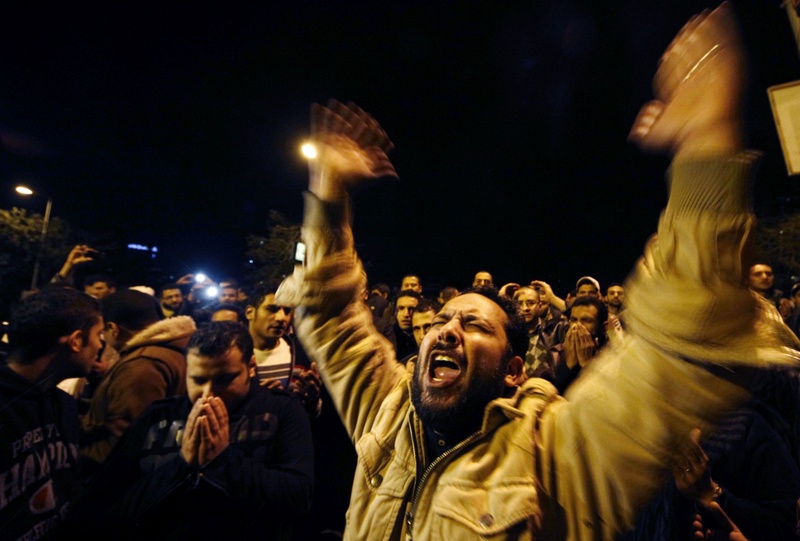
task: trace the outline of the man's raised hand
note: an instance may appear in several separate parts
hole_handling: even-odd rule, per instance
[[[655,99],[642,107],[630,132],[629,139],[644,150],[656,152],[666,152],[676,155],[708,155],[737,152],[741,145],[740,109],[745,74],[744,55],[732,7],[726,2],[712,12],[706,11],[692,18],[677,35],[662,56],[653,82]]]
[[[391,141],[375,119],[353,103],[343,104],[332,99],[327,106],[313,104],[311,110],[311,131],[312,139],[317,151],[317,156],[309,162],[310,173],[309,190],[322,199],[327,200],[336,200],[342,198],[349,188],[364,180],[378,178],[386,176],[397,177],[397,174],[386,153],[393,148]]]

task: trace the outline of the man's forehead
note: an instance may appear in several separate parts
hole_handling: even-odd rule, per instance
[[[436,311],[432,310],[428,310],[421,312],[417,311],[416,310],[412,316],[413,321],[423,320],[427,319],[431,319],[436,316]]]
[[[205,355],[201,354],[198,348],[192,348],[187,351],[187,369],[192,370],[205,370],[210,368],[214,369],[216,368],[223,369],[232,363],[237,362],[242,362],[243,354],[238,346],[234,345],[220,355]]]
[[[274,304],[275,297],[274,293],[271,293],[266,295],[260,305],[260,307],[265,307]]]
[[[517,300],[536,298],[540,297],[539,296],[538,292],[531,288],[521,288],[517,294],[516,297]]]
[[[455,297],[446,303],[444,307],[439,311],[438,315],[452,316],[456,313],[480,315],[489,319],[494,319],[498,318],[504,322],[509,318],[504,310],[495,302],[486,296],[476,293],[467,293]]]
[[[582,305],[578,306],[573,306],[571,314],[573,317],[578,318],[585,315],[596,317],[598,314],[598,309],[593,305]]]
[[[419,302],[416,298],[409,296],[398,297],[397,304],[398,307],[417,306]]]

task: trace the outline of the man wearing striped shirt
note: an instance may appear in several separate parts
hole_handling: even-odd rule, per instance
[[[250,298],[246,311],[250,334],[253,340],[255,348],[254,352],[257,366],[256,371],[261,384],[272,388],[279,387],[285,390],[289,388],[289,384],[295,361],[295,343],[287,336],[292,314],[292,308],[275,304],[274,288],[262,287]]]

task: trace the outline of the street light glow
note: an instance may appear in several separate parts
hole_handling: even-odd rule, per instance
[[[39,244],[32,277],[31,286],[30,290],[35,290],[37,286],[41,262],[42,252],[46,237],[52,208],[52,199],[48,196],[40,193],[39,195],[47,198],[44,216],[42,222],[42,226]],[[31,189],[23,185],[19,185],[15,187],[15,191],[22,195],[29,196],[34,195],[34,191]]]
[[[301,147],[301,154],[308,159],[312,159],[316,158],[317,154],[316,149],[312,143],[304,143]]]

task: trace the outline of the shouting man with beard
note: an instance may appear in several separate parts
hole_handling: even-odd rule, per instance
[[[745,398],[747,392],[733,380],[737,365],[798,362],[798,353],[782,346],[791,334],[742,284],[742,254],[753,223],[746,187],[754,156],[742,151],[740,101],[743,82],[743,52],[729,5],[691,20],[663,56],[655,81],[656,99],[643,107],[629,137],[643,149],[673,154],[670,199],[654,236],[626,284],[629,336],[625,343],[602,352],[561,399],[551,383],[534,377],[524,381],[523,360],[528,340],[524,324],[513,305],[480,288],[458,295],[440,310],[420,346],[419,355],[405,366],[398,363],[390,344],[373,327],[371,314],[359,295],[365,289],[365,274],[354,250],[348,190],[362,180],[397,175],[386,154],[392,144],[375,120],[355,105],[312,106],[312,134],[319,154],[311,165],[303,232],[308,259],[278,291],[275,303],[296,306],[295,323],[299,338],[316,362],[359,455],[344,539],[350,540],[611,539],[632,524],[639,509],[678,465],[681,475],[695,475],[690,464],[677,464],[690,429],[710,429],[721,413]],[[709,365],[725,365],[728,371],[708,370]],[[715,494],[700,494],[700,501],[711,502]]]

